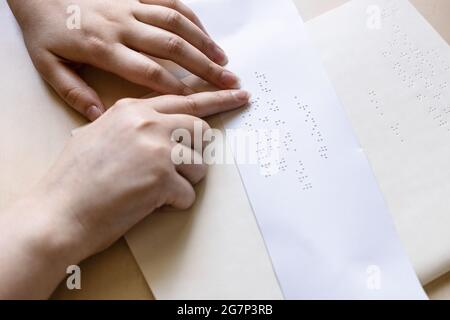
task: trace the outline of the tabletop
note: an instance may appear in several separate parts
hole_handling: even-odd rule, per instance
[[[4,89],[0,96],[2,104],[0,123],[0,144],[3,150],[0,154],[0,166],[2,170],[0,185],[0,208],[23,192],[46,171],[50,163],[55,159],[68,136],[68,132],[84,123],[80,117],[67,108],[55,108],[45,104],[40,105],[39,101],[52,101],[61,103],[58,99],[39,78],[35,71],[30,73],[30,64],[25,68],[14,68],[14,64],[2,64],[3,75],[0,79],[0,86]],[[63,281],[53,294],[52,299],[153,299],[153,295],[124,239],[121,239],[108,249],[82,262],[80,266],[82,271],[82,289],[69,291]],[[139,97],[147,93],[144,88],[134,86],[109,74],[87,69],[84,73],[84,77],[99,93],[107,105],[111,105],[118,99],[126,96]],[[416,7],[449,44],[450,42],[450,0],[410,0]],[[307,21],[348,1],[349,0],[294,0],[303,19]],[[425,286],[431,299],[450,299],[450,273]],[[16,59],[29,59],[23,47],[19,47],[14,39],[2,39],[11,45],[11,51],[6,50],[0,54],[0,61],[9,60],[13,51]],[[4,0],[0,6],[0,19],[8,9]],[[15,108],[19,104],[31,106],[26,108]],[[43,122],[51,125],[42,126]],[[20,36],[19,32],[15,35]]]

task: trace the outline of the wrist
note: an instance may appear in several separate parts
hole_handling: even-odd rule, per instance
[[[71,246],[69,241],[62,237],[57,222],[51,217],[55,214],[47,203],[47,200],[30,194],[15,203],[0,214],[0,231],[2,235],[0,239],[0,298],[13,299],[37,299],[48,298],[56,287],[65,277],[67,267],[81,261]],[[29,290],[31,284],[33,290]]]
[[[31,201],[35,203],[42,218],[38,225],[40,225],[40,230],[35,237],[42,241],[42,245],[35,249],[42,251],[43,255],[53,259],[58,257],[66,266],[79,263],[90,255],[87,249],[88,247],[83,240],[83,228],[78,221],[74,221],[71,217],[76,216],[75,210],[77,210],[76,206],[72,204],[73,196],[64,194],[66,190],[58,190],[54,191],[44,187],[36,190],[31,197]]]
[[[52,265],[51,269],[59,269],[65,271],[68,265],[76,264],[85,258],[81,250],[77,247],[74,233],[65,221],[65,208],[62,202],[58,200],[52,195],[46,194],[43,190],[37,189],[15,203],[7,212],[14,237],[21,245],[21,250],[34,260],[38,261],[42,265]]]

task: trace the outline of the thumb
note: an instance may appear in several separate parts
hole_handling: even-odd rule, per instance
[[[64,101],[81,114],[91,121],[95,120],[105,112],[105,108],[98,95],[74,70],[64,63],[55,58],[45,63],[46,65],[39,70],[44,78]]]

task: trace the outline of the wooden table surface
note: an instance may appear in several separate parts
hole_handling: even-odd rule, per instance
[[[37,79],[21,74],[22,70],[14,70],[16,79],[20,81],[11,90],[3,92],[1,97],[0,137],[9,136],[8,140],[0,138],[0,144],[3,150],[0,156],[0,168],[3,168],[0,184],[0,207],[21,193],[47,169],[49,164],[57,155],[67,136],[67,129],[82,124],[82,120],[68,109],[60,110],[43,106],[37,106],[23,110],[14,106],[33,101],[35,97],[27,95],[26,88],[24,94],[16,86],[36,86]],[[131,253],[124,239],[120,239],[109,249],[81,263],[82,277],[82,290],[67,291],[64,281],[57,289],[51,298],[56,299],[153,299],[153,295]],[[125,95],[136,97],[142,96],[146,90],[129,84],[110,75],[87,70],[85,77],[92,86],[97,89],[107,105],[111,104],[117,99]],[[410,0],[443,37],[450,43],[450,1],[444,0]],[[348,0],[294,0],[305,21],[346,2]],[[450,299],[450,273],[425,287],[431,299]],[[59,100],[43,84],[38,84],[45,93],[56,101]],[[40,118],[53,121],[50,128],[38,124]],[[38,135],[44,130],[50,130],[55,136],[48,142],[48,134]],[[26,59],[25,52],[15,59]],[[4,0],[0,10],[7,10]],[[59,120],[61,125],[54,125]],[[53,113],[49,117],[47,111]],[[115,88],[120,88],[117,94]]]

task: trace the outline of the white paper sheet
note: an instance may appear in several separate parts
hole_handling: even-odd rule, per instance
[[[355,130],[358,138],[366,152],[395,221],[401,238],[421,281],[425,284],[450,270],[450,123],[450,48],[407,0],[358,0],[349,3],[308,23],[308,28],[321,53],[323,60]],[[377,23],[377,14],[381,24]]]
[[[230,68],[241,75],[243,86],[253,92],[253,102],[248,109],[224,117],[227,129],[254,129],[279,130],[279,160],[270,162],[262,148],[256,153],[261,162],[257,165],[239,164],[240,173],[252,206],[254,210],[285,298],[425,298],[424,293],[406,256],[403,252],[391,219],[364,154],[359,146],[331,85],[315,53],[306,37],[304,27],[291,1],[249,0],[195,0],[188,2],[200,16],[210,32],[219,42],[230,56]],[[183,285],[181,291],[192,284],[197,291],[201,287],[216,295],[222,288],[182,278],[176,269],[185,267],[166,260],[165,268],[171,268],[163,277],[170,279],[173,268]],[[158,281],[160,267],[147,272],[151,287],[157,293],[162,287],[165,293],[176,291],[177,281]],[[231,243],[216,249],[236,250]],[[213,239],[217,236],[211,229],[207,234]],[[210,277],[216,271],[210,269],[205,274]],[[267,136],[258,146],[264,146],[264,142],[273,136]],[[235,271],[234,275],[240,278],[242,274]],[[136,240],[145,232],[142,228]],[[140,244],[140,253],[145,249],[139,240]],[[229,234],[230,240],[235,236],[234,232]],[[130,246],[135,253],[133,240]],[[158,249],[150,246],[149,251]],[[248,245],[244,241],[240,246]]]

